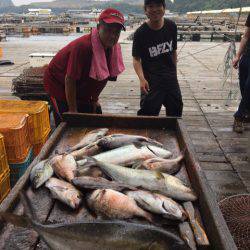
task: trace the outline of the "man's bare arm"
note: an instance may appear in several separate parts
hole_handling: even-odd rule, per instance
[[[65,80],[65,90],[66,98],[69,110],[69,112],[77,112],[76,94],[76,81],[75,81],[66,75]]]
[[[148,93],[149,89],[149,85],[147,81],[144,76],[143,70],[142,68],[141,59],[136,57],[133,57],[133,63],[134,69],[140,81],[140,85],[141,91],[145,92],[143,93]]]
[[[233,66],[234,68],[238,68],[238,63],[241,57],[245,50],[247,43],[250,38],[250,27],[247,27],[240,43],[240,46],[237,54],[236,55],[236,56],[233,61]]]

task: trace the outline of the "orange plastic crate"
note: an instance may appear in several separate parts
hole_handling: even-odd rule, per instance
[[[9,193],[11,188],[10,187],[10,174],[8,171],[2,178],[1,180],[0,178],[0,204],[8,194]]]
[[[31,148],[31,146],[28,135],[28,125],[27,121],[28,115],[20,114],[15,114],[12,113],[8,114],[0,114],[0,133],[2,133],[5,139],[5,147],[7,155],[8,161],[10,163],[16,163],[23,162],[26,158]]]
[[[29,132],[29,136],[31,144],[36,144],[41,142],[44,138],[50,131],[51,130],[50,125],[49,114],[48,103],[44,101],[33,101],[13,100],[0,100],[0,113],[21,113],[25,114],[26,113],[29,115],[28,120]]]
[[[50,134],[46,135],[40,143],[34,144],[33,145],[33,152],[34,156],[37,156],[40,152],[42,148],[48,139],[49,135]]]
[[[7,156],[4,143],[4,137],[1,133],[0,136],[0,180],[4,174],[9,171],[9,167],[7,159]]]

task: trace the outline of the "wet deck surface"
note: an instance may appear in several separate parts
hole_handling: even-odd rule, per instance
[[[237,100],[228,102],[227,103],[229,91],[233,89],[233,93],[238,89],[237,82],[237,71],[234,71],[233,82],[229,81],[223,86],[223,79],[222,74],[224,57],[229,45],[228,43],[221,44],[215,43],[203,42],[193,43],[189,42],[184,45],[184,43],[179,43],[179,50],[182,49],[179,55],[178,72],[178,76],[182,91],[184,103],[184,112],[183,119],[192,141],[199,160],[212,189],[215,191],[218,201],[230,195],[236,194],[245,193],[250,191],[250,172],[249,163],[247,160],[247,145],[250,132],[250,124],[246,124],[246,131],[242,134],[238,134],[232,131],[233,118],[233,114],[237,106]],[[56,51],[62,47],[70,41],[70,37],[62,37],[62,39],[56,39],[33,41],[30,39],[14,40],[0,43],[4,53],[3,59],[13,60],[16,64],[12,66],[0,66],[0,99],[8,98],[12,99],[17,97],[11,96],[11,85],[12,79],[22,73],[23,69],[29,67],[28,55],[35,52],[47,52]],[[131,47],[131,43],[123,43],[122,46],[126,70],[115,83],[110,82],[101,95],[100,101],[102,105],[104,113],[135,115],[139,107],[139,83],[132,67]],[[189,54],[200,51],[212,47],[212,48],[192,56]],[[161,114],[164,115],[164,109]]]

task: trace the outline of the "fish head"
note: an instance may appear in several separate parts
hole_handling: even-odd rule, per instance
[[[104,150],[106,150],[110,149],[110,147],[112,142],[112,138],[111,136],[108,136],[104,137],[99,140],[98,139],[97,146]]]
[[[69,201],[70,206],[74,209],[78,208],[80,206],[82,199],[82,195],[80,193],[76,193],[74,194],[73,194],[71,199]]]
[[[147,145],[147,148],[152,152],[158,157],[164,158],[168,158],[172,156],[172,153],[170,151],[166,150],[166,149],[151,145]]]
[[[36,189],[40,187],[40,185],[42,177],[42,172],[37,172],[33,180],[32,184],[34,187]]]

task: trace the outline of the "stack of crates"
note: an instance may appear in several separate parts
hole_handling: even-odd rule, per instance
[[[4,138],[2,134],[0,134],[0,204],[3,200],[8,194],[10,190],[10,172],[8,163],[7,158],[4,142]]]
[[[11,186],[14,186],[18,180],[24,173],[32,160],[32,149],[30,141],[28,135],[28,115],[24,114],[2,113],[0,116],[0,132],[4,137],[5,147],[8,161],[10,169],[10,178]]]
[[[29,115],[28,119],[29,137],[33,150],[34,155],[37,156],[48,138],[49,134],[51,130],[50,126],[49,113],[48,103],[44,101],[34,101],[4,100],[0,100],[0,113],[23,113]]]

